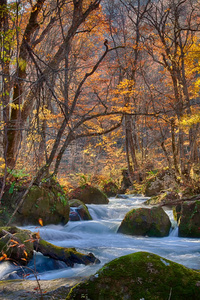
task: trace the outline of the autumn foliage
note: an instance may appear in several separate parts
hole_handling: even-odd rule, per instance
[[[112,181],[119,185],[122,168],[127,168],[131,181],[139,182],[150,164],[154,168],[166,167],[175,170],[176,176],[181,178],[190,177],[198,180],[197,167],[199,163],[199,85],[199,1],[150,1],[92,0],[54,1],[50,0],[20,1],[16,2],[3,0],[0,3],[0,39],[1,55],[0,61],[1,83],[0,87],[1,97],[1,115],[0,126],[1,132],[0,165],[3,178],[1,197],[6,181],[14,174],[22,172],[29,178],[34,177],[37,184],[50,173],[68,183],[69,191],[75,174],[90,174],[94,181]]]

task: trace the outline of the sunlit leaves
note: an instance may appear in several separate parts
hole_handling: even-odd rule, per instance
[[[38,221],[41,226],[43,226],[43,221],[40,217],[38,220]]]

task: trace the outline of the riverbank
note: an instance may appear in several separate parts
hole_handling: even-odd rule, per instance
[[[39,286],[37,281],[29,280],[14,280],[0,281],[0,300],[16,300],[24,299],[28,300],[49,299],[54,299],[58,300],[65,299],[71,288],[75,285],[83,280],[83,278],[60,278],[62,279],[49,280],[45,280],[39,281]],[[39,287],[40,286],[42,293],[42,299]]]

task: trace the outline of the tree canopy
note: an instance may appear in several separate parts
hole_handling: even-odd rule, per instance
[[[5,181],[9,174],[22,171],[37,176],[36,181],[40,181],[48,172],[61,177],[67,173],[113,174],[119,169],[127,167],[131,181],[138,181],[142,168],[148,168],[149,164],[155,167],[164,166],[175,170],[177,176],[183,177],[189,175],[194,166],[198,164],[200,159],[199,146],[199,7],[199,1],[177,0],[142,1],[138,0],[71,0],[18,0],[14,1],[0,0],[0,41],[1,53],[0,64],[1,82],[0,86],[1,98],[1,124],[0,139],[1,171]]]

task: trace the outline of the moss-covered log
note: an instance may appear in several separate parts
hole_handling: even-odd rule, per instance
[[[92,253],[86,254],[88,255],[78,252],[77,252],[75,248],[69,248],[59,247],[52,244],[42,239],[35,239],[34,244],[34,250],[38,252],[40,252],[45,256],[47,256],[56,260],[59,260],[65,262],[67,266],[72,267],[73,267],[75,263],[80,264],[86,264],[84,265],[95,264],[100,263],[99,259],[97,259]]]
[[[41,253],[45,256],[47,256],[53,259],[65,262],[68,267],[73,267],[75,263],[87,265],[92,264],[97,264],[101,262],[91,253],[85,254],[79,252],[74,248],[69,248],[59,247],[52,244],[44,240],[39,237],[39,233],[33,233],[28,230],[22,230],[16,227],[0,227],[0,257],[2,257],[2,260],[8,260],[12,262],[18,263],[20,265],[25,265],[32,259],[33,255],[33,250]]]

